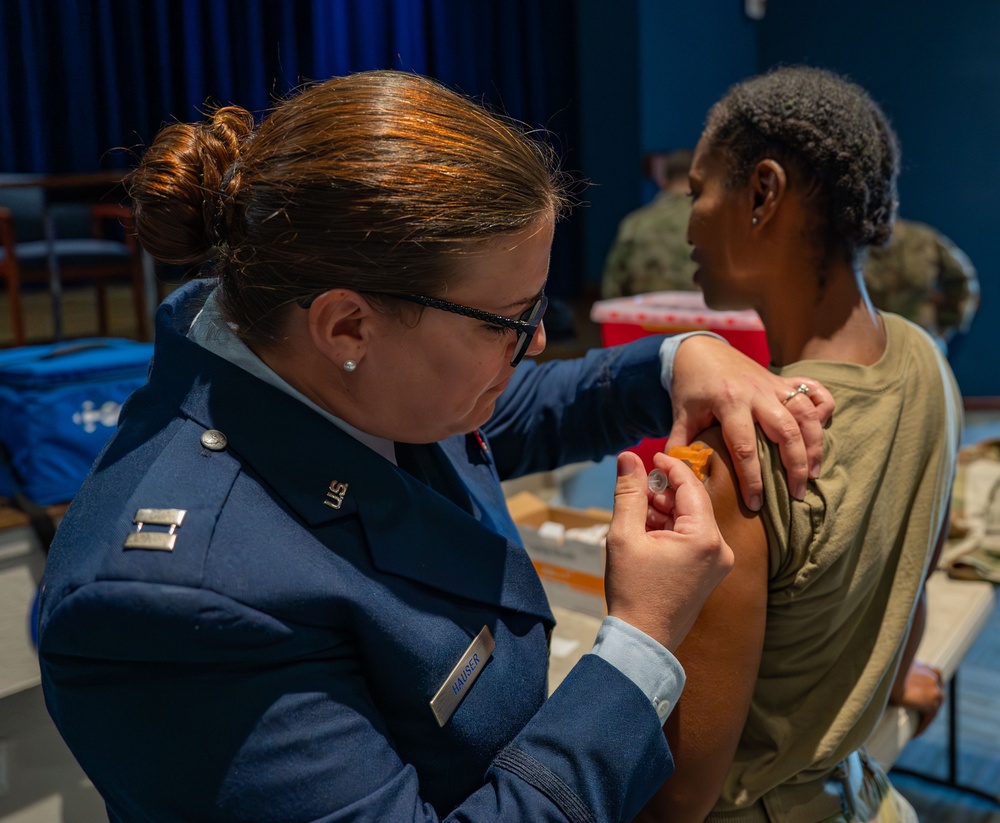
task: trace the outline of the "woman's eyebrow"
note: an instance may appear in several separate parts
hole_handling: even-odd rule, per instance
[[[501,312],[527,306],[536,302],[544,293],[544,285],[541,291],[530,297],[500,307]]]

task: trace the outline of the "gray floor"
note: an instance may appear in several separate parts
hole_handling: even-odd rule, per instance
[[[1000,607],[994,609],[991,619],[959,667],[957,683],[957,738],[958,750],[956,783],[1000,797]],[[990,803],[972,794],[947,789],[929,782],[893,772],[890,778],[914,805],[924,823],[1000,823],[1000,805]],[[908,744],[896,765],[944,779],[948,779],[948,729],[947,704],[925,733]]]
[[[74,286],[63,290],[63,333],[67,338],[98,335],[96,290],[89,286]],[[25,317],[27,343],[50,342],[54,329],[52,304],[47,291],[32,288],[22,293],[22,303]],[[134,337],[137,333],[137,325],[133,309],[130,287],[113,284],[108,289],[110,335],[115,336]],[[0,347],[13,345],[13,334],[6,291],[0,290]]]

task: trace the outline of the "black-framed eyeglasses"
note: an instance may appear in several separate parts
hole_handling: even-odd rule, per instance
[[[361,293],[395,298],[480,320],[489,324],[511,329],[519,332],[510,363],[511,367],[518,366],[531,344],[548,306],[548,298],[543,294],[517,318],[510,318],[425,295],[390,293],[366,291]],[[307,309],[319,295],[315,294],[300,301],[300,306]]]
[[[517,366],[525,355],[540,325],[548,304],[548,298],[543,294],[516,319],[510,318],[432,297],[410,294],[392,294],[391,296],[411,302],[476,319],[495,325],[511,329],[519,332],[510,363],[512,367]]]

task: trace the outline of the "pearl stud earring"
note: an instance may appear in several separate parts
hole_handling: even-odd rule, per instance
[[[357,367],[357,363],[353,360],[347,359],[349,360],[344,361],[343,366],[344,371],[349,372],[353,372]]]

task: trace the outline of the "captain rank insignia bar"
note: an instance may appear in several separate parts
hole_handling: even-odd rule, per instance
[[[124,549],[128,550],[133,549],[167,551],[173,551],[177,538],[176,531],[182,524],[187,513],[185,509],[159,509],[146,508],[137,510],[133,520],[136,525],[136,531],[128,533],[124,542]],[[145,529],[149,525],[166,527],[167,531]]]

